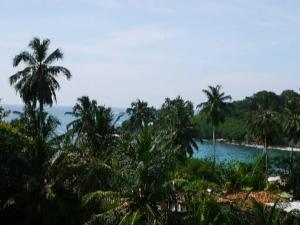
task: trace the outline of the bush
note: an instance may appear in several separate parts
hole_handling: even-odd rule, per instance
[[[222,191],[222,190],[221,186],[215,183],[204,180],[195,180],[183,186],[183,189],[188,193],[198,194],[203,193],[208,193],[207,190],[207,189],[211,189],[213,193],[221,193]]]
[[[212,171],[213,166],[212,162],[207,160],[194,159],[190,159],[186,161],[186,165],[184,167],[180,168],[178,168],[177,172],[179,176],[185,179],[193,180],[196,179],[204,179],[212,182],[216,180],[214,178],[213,169]]]

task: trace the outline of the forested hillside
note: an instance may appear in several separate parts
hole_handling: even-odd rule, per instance
[[[217,138],[227,139],[229,141],[250,142],[255,142],[255,140],[250,129],[250,125],[254,118],[257,111],[262,109],[275,113],[279,121],[285,121],[288,115],[288,109],[296,108],[300,98],[300,94],[292,90],[285,90],[279,96],[273,92],[265,91],[258,92],[253,95],[242,100],[236,101],[229,103],[230,110],[226,114],[225,120],[216,131]],[[212,139],[211,129],[212,130],[211,124],[207,122],[204,114],[200,112],[199,114],[195,116],[194,120],[197,125],[197,129],[201,138],[205,139]],[[288,145],[288,135],[284,131],[284,124],[279,128],[279,132],[274,133],[274,137],[272,140],[272,144],[277,145]]]

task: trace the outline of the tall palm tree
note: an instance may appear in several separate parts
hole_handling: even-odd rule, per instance
[[[290,103],[286,108],[286,120],[284,124],[284,130],[287,135],[290,142],[292,146],[292,153],[293,151],[293,147],[297,144],[300,139],[300,112],[296,104]]]
[[[290,156],[289,171],[290,169],[291,178],[291,182],[293,190],[297,189],[296,188],[297,180],[297,176],[296,172],[297,170],[295,162],[293,147],[300,141],[300,112],[298,102],[297,102],[292,101],[287,104],[286,110],[285,108],[286,114],[286,119],[284,123],[284,131],[286,134],[291,145],[292,149]]]
[[[44,105],[48,105],[52,106],[54,101],[56,101],[56,92],[60,87],[57,77],[60,75],[64,75],[67,79],[71,79],[71,73],[66,67],[52,65],[53,62],[63,59],[63,54],[61,50],[57,49],[48,55],[48,51],[50,43],[49,39],[42,40],[35,38],[29,43],[28,47],[31,48],[32,52],[24,51],[15,56],[13,60],[13,66],[16,67],[23,63],[25,64],[25,68],[11,76],[9,79],[11,85],[14,85],[15,89],[20,95],[23,100],[26,104],[32,104],[35,108],[38,101],[39,103],[39,109],[41,113],[43,111]]]
[[[212,132],[213,140],[213,159],[214,165],[216,160],[215,135],[215,131],[218,126],[222,123],[224,122],[226,112],[228,112],[228,102],[232,99],[230,95],[225,95],[225,93],[221,91],[222,86],[218,85],[216,86],[209,86],[208,89],[204,89],[203,92],[206,96],[207,97],[207,101],[200,104],[197,107],[201,109],[201,113],[204,113],[206,116],[208,121],[211,122],[213,128]]]
[[[254,116],[254,118],[249,121],[249,125],[250,131],[256,140],[264,145],[263,155],[265,156],[265,160],[266,172],[268,167],[267,161],[268,161],[267,153],[267,149],[274,136],[278,134],[280,129],[280,124],[275,113],[271,111],[267,110],[264,110],[260,109]]]

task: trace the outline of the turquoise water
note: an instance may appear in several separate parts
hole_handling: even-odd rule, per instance
[[[256,159],[256,158],[262,154],[262,149],[260,149],[252,147],[247,147],[228,144],[221,143],[217,143],[216,146],[216,161],[219,162],[242,161],[240,162],[251,162]],[[210,142],[198,143],[198,144],[198,150],[194,152],[194,158],[200,158],[211,159],[212,157],[212,143]],[[269,149],[268,151],[268,155],[269,157],[273,157],[288,156],[291,152],[277,150],[273,149]]]
[[[259,155],[263,154],[261,149],[233,145],[221,143],[216,143],[216,158],[217,162],[235,161],[250,162],[256,159]],[[72,107],[54,107],[50,108],[45,108],[49,113],[53,115],[60,121],[61,125],[58,129],[58,133],[62,133],[66,131],[66,127],[68,123],[70,123],[73,119],[71,115],[65,115],[65,112],[69,112],[72,111]],[[195,151],[194,158],[204,158],[209,159],[212,155],[212,146],[211,142],[206,142],[202,143],[198,142],[198,151]],[[275,150],[271,150],[271,148],[268,152],[269,157],[288,155],[290,152]],[[16,105],[7,105],[3,107],[12,111],[22,111],[22,106]],[[112,108],[113,114],[116,119],[120,114],[125,112],[125,109],[117,108]],[[120,126],[122,122],[128,118],[125,114],[115,125]],[[7,119],[10,120],[18,116],[15,114],[11,113]]]

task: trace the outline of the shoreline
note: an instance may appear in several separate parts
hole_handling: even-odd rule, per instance
[[[264,146],[262,145],[252,144],[248,144],[244,142],[230,141],[229,141],[225,139],[216,139],[216,142],[219,143],[229,144],[230,145],[241,146],[253,148],[259,149],[263,150]],[[298,147],[294,147],[292,150],[292,147],[286,146],[287,147],[275,146],[270,146],[269,145],[268,150],[275,150],[292,152],[300,152],[300,148]],[[212,141],[206,139],[202,141]]]

